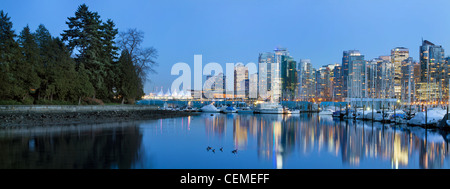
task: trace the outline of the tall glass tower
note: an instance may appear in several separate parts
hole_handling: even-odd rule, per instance
[[[442,101],[443,94],[441,88],[448,82],[445,79],[445,67],[444,50],[441,45],[436,45],[431,42],[427,40],[423,40],[420,49],[420,67],[421,71],[420,78],[421,83],[419,83],[421,91],[425,91],[424,93],[420,94],[419,98],[423,101],[429,101],[433,102]]]
[[[366,62],[363,55],[357,50],[343,51],[342,66],[343,72],[343,93],[344,97],[349,98],[362,98],[366,97],[366,85],[365,87],[366,81],[365,75],[366,69]]]
[[[409,57],[409,51],[407,48],[401,47],[397,47],[391,50],[391,60],[393,64],[394,68],[394,92],[397,99],[400,99],[402,95],[402,83],[401,81],[403,77],[402,70],[402,62]]]

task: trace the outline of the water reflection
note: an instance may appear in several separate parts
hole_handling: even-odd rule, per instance
[[[405,168],[449,168],[448,140],[450,136],[447,132],[426,130],[418,127],[396,126],[377,123],[349,120],[343,121],[335,120],[330,116],[319,116],[315,114],[283,115],[224,114],[201,114],[195,116],[135,122],[54,127],[40,127],[28,129],[0,129],[0,168],[101,168],[105,169],[116,168],[175,168],[179,169],[190,168],[218,168],[222,169],[245,168],[386,168],[390,169]],[[215,148],[215,152],[204,150],[208,146]],[[237,155],[230,152],[235,149],[239,149]],[[222,146],[224,151],[218,151]]]
[[[137,124],[129,123],[124,124],[118,123],[112,124],[101,124],[91,125],[41,128],[23,129],[9,129],[0,131],[0,168],[29,169],[36,169],[85,168],[97,168],[106,169],[115,168],[128,169],[137,164],[141,145],[142,137]]]
[[[273,162],[274,168],[286,168],[307,167],[297,163],[290,163],[291,167],[284,167],[287,157],[297,153],[301,156],[296,159],[289,158],[289,161],[302,161],[302,158],[312,156],[320,161],[320,153],[325,153],[341,159],[342,167],[393,168],[448,168],[448,147],[447,133],[427,130],[416,127],[386,125],[376,122],[367,122],[350,120],[346,121],[335,120],[330,116],[324,116],[320,117],[316,114],[284,115],[237,115],[230,117],[218,114],[205,123],[207,133],[225,130],[227,121],[233,121],[233,137],[234,145],[239,149],[246,149],[249,137],[257,138],[257,152],[259,159]],[[319,164],[315,168],[330,168]],[[383,164],[374,161],[388,162]]]

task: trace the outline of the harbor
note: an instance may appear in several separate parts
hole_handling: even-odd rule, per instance
[[[445,130],[450,129],[450,123],[448,113],[448,107],[443,105],[410,105],[408,106],[399,104],[396,99],[349,99],[348,103],[346,102],[328,102],[314,103],[298,101],[284,101],[280,103],[257,101],[248,103],[240,101],[172,101],[150,100],[141,100],[136,104],[145,105],[155,105],[161,110],[213,113],[223,113],[227,114],[231,113],[254,114],[289,114],[312,113],[316,113],[320,116],[330,116],[336,119],[343,120],[349,119],[354,120],[359,120],[384,123],[397,125],[418,126],[426,128],[436,128]]]

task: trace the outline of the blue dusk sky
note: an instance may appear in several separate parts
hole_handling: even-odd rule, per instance
[[[17,35],[28,24],[33,31],[42,23],[48,28],[53,36],[59,36],[67,27],[65,21],[72,16],[80,4],[86,3],[92,11],[98,12],[103,20],[112,19],[120,32],[130,28],[137,28],[145,33],[143,47],[152,46],[158,50],[156,74],[151,74],[144,90],[147,93],[154,91],[155,87],[167,89],[177,76],[170,76],[171,67],[178,62],[184,62],[190,64],[193,73],[194,54],[203,54],[203,65],[210,62],[222,64],[225,71],[225,63],[241,63],[257,62],[259,53],[272,51],[279,46],[287,48],[296,61],[300,59],[311,59],[314,67],[318,68],[325,64],[342,63],[342,51],[352,49],[360,50],[367,60],[383,55],[389,55],[392,48],[399,47],[409,48],[411,56],[417,61],[422,38],[443,46],[448,56],[450,48],[450,1],[446,0],[339,0],[311,0],[307,1],[267,0],[175,0],[144,1],[132,0],[123,1],[109,0],[82,1],[74,0],[32,0],[26,1],[0,0],[0,9],[5,11],[10,16]]]

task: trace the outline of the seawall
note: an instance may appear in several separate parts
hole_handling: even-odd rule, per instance
[[[136,105],[95,105],[79,106],[51,105],[47,106],[43,105],[32,106],[22,105],[10,105],[6,106],[0,106],[0,128],[40,126],[65,125],[92,124],[101,123],[107,123],[128,121],[141,120],[150,120],[175,117],[180,117],[193,115],[194,113],[178,111],[158,110],[158,106]]]
[[[79,105],[24,105],[0,105],[0,112],[8,112],[12,113],[15,112],[19,113],[24,112],[33,112],[37,113],[42,112],[82,112],[105,111],[123,111],[146,110],[157,110],[159,106],[151,105]]]

